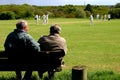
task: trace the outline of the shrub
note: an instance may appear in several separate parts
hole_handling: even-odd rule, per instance
[[[111,10],[110,9],[109,14],[111,14],[111,17],[114,18],[120,18],[120,8],[116,8]]]
[[[75,14],[76,18],[85,18],[86,16],[86,14],[84,10],[82,9],[77,9]]]
[[[0,19],[2,20],[6,20],[15,19],[15,13],[10,11],[8,11],[0,13]]]

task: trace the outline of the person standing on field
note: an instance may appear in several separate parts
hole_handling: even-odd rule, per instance
[[[46,24],[48,24],[49,16],[49,14],[46,14]]]
[[[35,15],[36,24],[38,25],[39,17],[39,15]]]
[[[90,18],[90,26],[94,25],[93,24],[93,15],[91,13]]]
[[[110,21],[111,17],[110,13],[109,15],[108,13],[108,21]]]
[[[46,16],[47,15],[43,14],[42,19],[42,24],[45,25],[46,25]]]

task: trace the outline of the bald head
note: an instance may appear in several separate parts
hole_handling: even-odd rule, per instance
[[[16,23],[16,28],[19,29],[23,30],[28,31],[28,25],[27,21],[23,20],[21,20]]]

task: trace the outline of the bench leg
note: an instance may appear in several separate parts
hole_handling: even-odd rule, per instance
[[[30,70],[28,70],[27,72],[26,70],[23,80],[31,80],[32,75],[32,71]]]
[[[38,71],[39,78],[42,79],[43,77],[43,73],[45,72]]]
[[[53,80],[54,78],[55,72],[53,71],[48,71],[48,76],[50,80]]]
[[[22,80],[22,76],[21,71],[17,70],[19,71],[15,71],[17,80]]]

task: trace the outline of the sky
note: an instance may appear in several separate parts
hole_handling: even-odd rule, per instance
[[[39,6],[59,6],[71,4],[72,5],[85,5],[89,4],[94,5],[114,5],[118,3],[120,3],[120,0],[0,0],[0,5],[9,4],[27,4]]]

